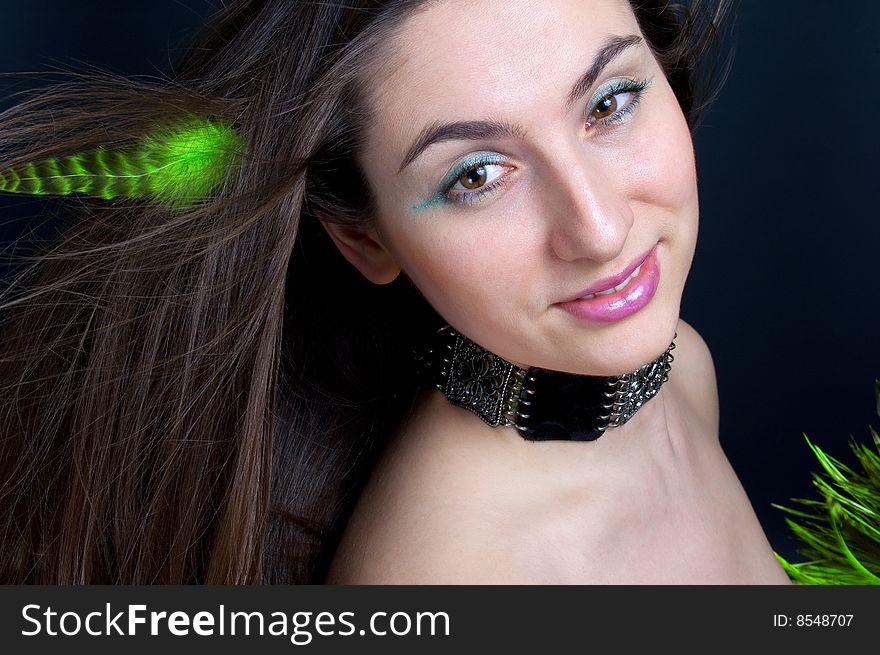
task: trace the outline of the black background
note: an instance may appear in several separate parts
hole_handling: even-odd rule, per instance
[[[731,74],[718,100],[695,133],[701,208],[700,238],[682,304],[682,316],[702,334],[714,356],[720,394],[722,443],[775,550],[790,559],[799,560],[782,512],[770,505],[813,494],[809,473],[819,467],[802,435],[845,462],[855,463],[847,445],[850,436],[868,443],[868,425],[878,426],[872,388],[880,372],[878,297],[880,293],[875,258],[880,238],[877,204],[878,111],[880,70],[880,3],[870,1],[790,0],[742,0],[736,11],[736,53]],[[125,74],[158,75],[169,67],[216,3],[148,0],[63,2],[58,1],[0,2],[0,72],[98,68]],[[37,201],[0,197],[0,241],[10,243],[24,232]],[[3,77],[2,106],[12,103],[11,91],[37,82],[34,77]]]

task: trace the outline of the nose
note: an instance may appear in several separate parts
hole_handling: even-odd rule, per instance
[[[621,254],[634,221],[633,213],[627,198],[621,172],[614,171],[612,164],[581,152],[577,155],[564,159],[556,158],[552,172],[551,188],[555,186],[555,192],[550,194],[549,239],[551,247],[556,256],[565,261],[572,261],[583,258],[601,262],[610,262]]]

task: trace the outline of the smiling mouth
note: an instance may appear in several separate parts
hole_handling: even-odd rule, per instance
[[[657,243],[644,256],[633,260],[624,271],[596,283],[591,287],[583,290],[581,294],[555,305],[575,318],[589,322],[613,322],[636,313],[650,302],[657,290],[660,278],[660,268]]]
[[[619,284],[606,290],[579,296],[582,299],[590,299],[598,296],[609,295],[621,291],[640,273],[642,265],[640,264],[626,279]]]
[[[596,297],[618,293],[624,289],[640,274],[645,263],[657,247],[657,242],[650,249],[632,261],[622,272],[598,281],[586,289],[562,302],[567,302],[592,299]]]

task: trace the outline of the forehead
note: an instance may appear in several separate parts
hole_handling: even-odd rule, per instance
[[[505,117],[514,118],[518,109],[526,110],[539,102],[544,110],[553,102],[561,113],[565,94],[607,37],[641,33],[627,0],[557,0],[537,4],[532,0],[486,0],[477,3],[458,0],[431,2],[405,20],[386,48],[386,55],[371,84],[371,104],[374,110],[373,132],[369,141],[381,140],[382,149],[401,153],[422,127],[430,122]]]

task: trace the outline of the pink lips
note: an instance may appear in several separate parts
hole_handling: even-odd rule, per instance
[[[612,322],[630,315],[647,305],[655,293],[659,283],[660,272],[657,254],[657,244],[649,252],[630,263],[624,271],[596,283],[579,293],[575,298],[554,304],[578,319],[597,322]],[[582,298],[581,296],[597,293],[617,286],[626,280],[641,265],[639,273],[620,290],[606,295],[597,295],[592,298]]]

